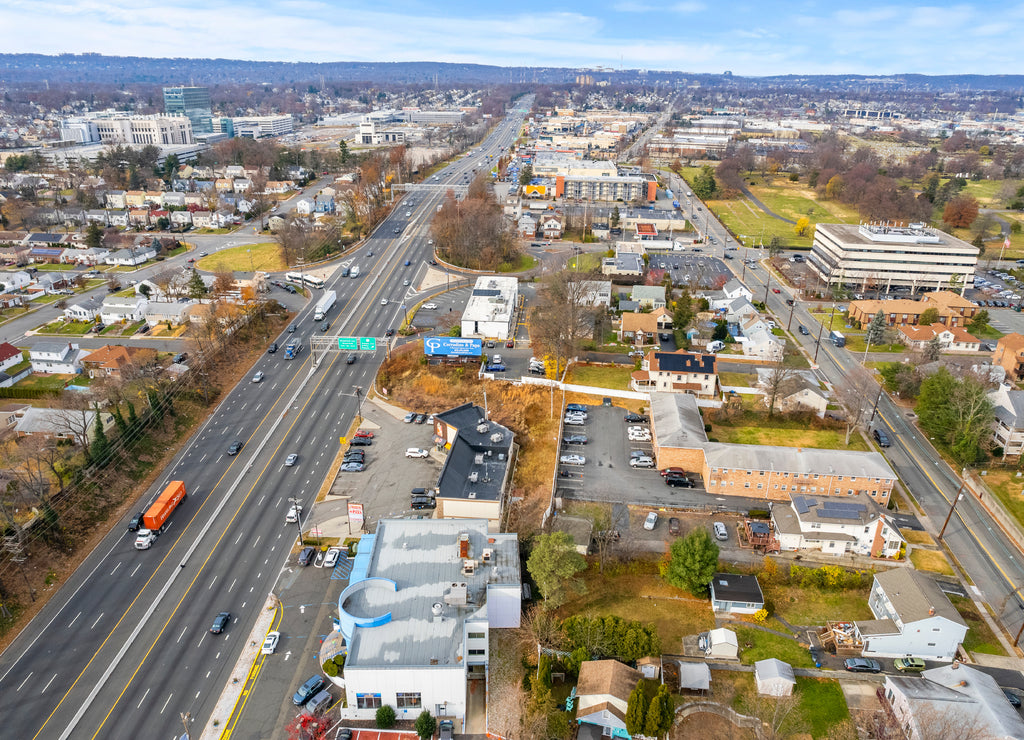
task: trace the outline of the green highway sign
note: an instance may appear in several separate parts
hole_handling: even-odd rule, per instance
[[[348,337],[340,336],[338,339],[338,346],[339,350],[352,351],[356,350],[369,351],[376,351],[376,337]]]

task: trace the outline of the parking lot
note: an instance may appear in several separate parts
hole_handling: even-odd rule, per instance
[[[706,254],[699,248],[678,252],[651,253],[649,268],[664,269],[670,273],[674,285],[694,285],[698,287],[713,288],[716,282],[721,280],[719,276],[724,276],[727,281],[733,276],[722,259]]]

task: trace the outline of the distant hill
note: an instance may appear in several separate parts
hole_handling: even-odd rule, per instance
[[[868,88],[915,90],[975,90],[1024,91],[1024,75],[951,75],[933,76],[913,74],[879,75],[794,75],[747,77],[676,71],[646,70],[591,71],[579,68],[538,67],[503,67],[488,65],[435,62],[351,62],[297,63],[252,61],[224,59],[160,58],[105,56],[98,54],[0,54],[0,85],[29,85],[50,83],[147,84],[285,84],[317,80],[414,84],[469,83],[561,84],[572,83],[581,71],[614,82],[639,82],[680,83],[684,81],[757,87],[802,87],[838,90],[851,90]]]

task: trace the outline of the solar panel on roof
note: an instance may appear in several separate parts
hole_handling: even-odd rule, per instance
[[[799,514],[807,514],[809,511],[810,505],[806,498],[802,496],[793,496],[793,502]]]
[[[833,518],[859,520],[862,512],[867,509],[863,504],[855,503],[825,501],[822,505],[820,516]]]

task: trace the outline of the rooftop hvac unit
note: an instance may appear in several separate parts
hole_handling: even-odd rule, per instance
[[[479,475],[477,471],[471,471],[468,477],[468,481],[472,483],[477,483]]]
[[[482,561],[485,563],[490,563],[493,556],[493,548],[485,548],[482,553]]]
[[[476,431],[481,434],[485,434],[488,430],[489,426],[488,422],[484,420],[479,423],[476,427]]]
[[[432,615],[435,617],[439,617],[443,615],[444,608],[442,602],[434,602],[431,607]]]
[[[475,499],[477,496],[477,492],[473,491],[472,491],[468,493],[468,498],[471,499]]]
[[[503,438],[503,432],[496,432],[490,435],[490,441],[495,444],[501,442]]]
[[[499,453],[498,456],[498,460],[502,462],[504,462],[506,458],[506,457],[505,453]]]
[[[468,556],[470,542],[468,533],[461,533],[459,536],[459,558],[467,558]]]
[[[483,453],[477,453],[474,458],[474,461],[476,465],[482,465],[484,462],[484,457]]]
[[[468,559],[463,562],[462,573],[465,575],[472,575],[475,573],[476,565],[476,561],[474,560]]]

